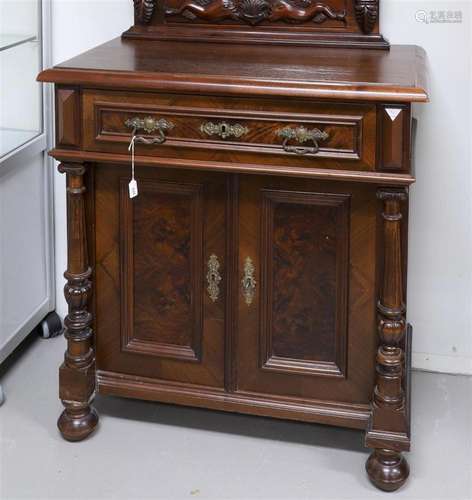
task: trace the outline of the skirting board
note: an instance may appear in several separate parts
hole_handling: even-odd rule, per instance
[[[417,370],[443,373],[459,375],[472,375],[472,357],[458,356],[451,356],[434,354],[417,352],[412,352],[412,365],[413,369]]]

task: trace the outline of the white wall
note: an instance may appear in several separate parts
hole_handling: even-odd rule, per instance
[[[391,43],[417,44],[423,46],[428,53],[431,84],[431,104],[415,106],[415,113],[419,120],[416,154],[417,183],[411,191],[411,212],[409,268],[409,319],[414,325],[413,363],[416,368],[457,373],[472,373],[472,162],[471,153],[472,131],[471,120],[472,112],[471,25],[472,7],[470,2],[440,1],[382,0],[382,31]],[[53,59],[57,63],[120,34],[132,21],[131,0],[103,0],[87,1],[53,0]],[[62,270],[66,268],[65,237],[65,201],[64,178],[56,174],[56,242],[58,310],[63,315],[67,309],[62,296],[63,279]],[[459,24],[425,24],[417,21],[415,15],[419,10],[462,11],[463,21]]]
[[[417,182],[411,191],[411,212],[408,297],[409,319],[414,326],[413,361],[415,367],[434,370],[472,373],[472,163],[471,150],[472,128],[471,122],[472,100],[472,55],[471,28],[472,2],[438,1],[387,0],[383,2],[383,33],[393,43],[411,43],[423,46],[428,53],[431,96],[431,104],[415,106],[415,113],[419,121],[416,150],[416,170]],[[462,11],[463,22],[459,24],[420,24],[415,17],[416,12],[421,11]]]

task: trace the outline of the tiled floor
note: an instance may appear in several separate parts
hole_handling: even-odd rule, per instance
[[[63,499],[200,499],[362,499],[395,497],[400,499],[472,499],[472,378],[415,372],[413,379],[413,450],[409,455],[411,474],[409,483],[396,494],[381,493],[370,485],[364,473],[364,463],[369,453],[362,446],[363,434],[356,431],[127,400],[97,397],[96,406],[101,415],[101,424],[96,434],[84,442],[71,444],[62,440],[56,430],[55,421],[61,409],[57,396],[57,368],[64,350],[64,338],[39,340],[30,343],[1,376],[7,400],[0,410],[0,498],[5,499],[28,498],[38,500],[46,498]]]

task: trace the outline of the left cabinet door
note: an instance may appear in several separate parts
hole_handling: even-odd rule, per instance
[[[92,218],[95,224],[92,250],[95,255],[95,323],[97,358],[97,369],[158,379],[216,387],[224,386],[224,365],[226,286],[226,176],[222,174],[137,167],[138,196],[132,199],[128,197],[129,170],[124,167],[97,165],[94,169]]]

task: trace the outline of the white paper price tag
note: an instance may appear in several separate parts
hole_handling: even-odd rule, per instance
[[[136,197],[138,194],[138,188],[137,183],[135,179],[132,179],[129,184],[129,197],[132,198]]]
[[[132,173],[131,180],[129,183],[129,196],[131,199],[137,196],[138,196],[138,189],[137,182],[135,179],[135,137],[134,133],[129,146],[129,150],[131,151],[131,165]]]

